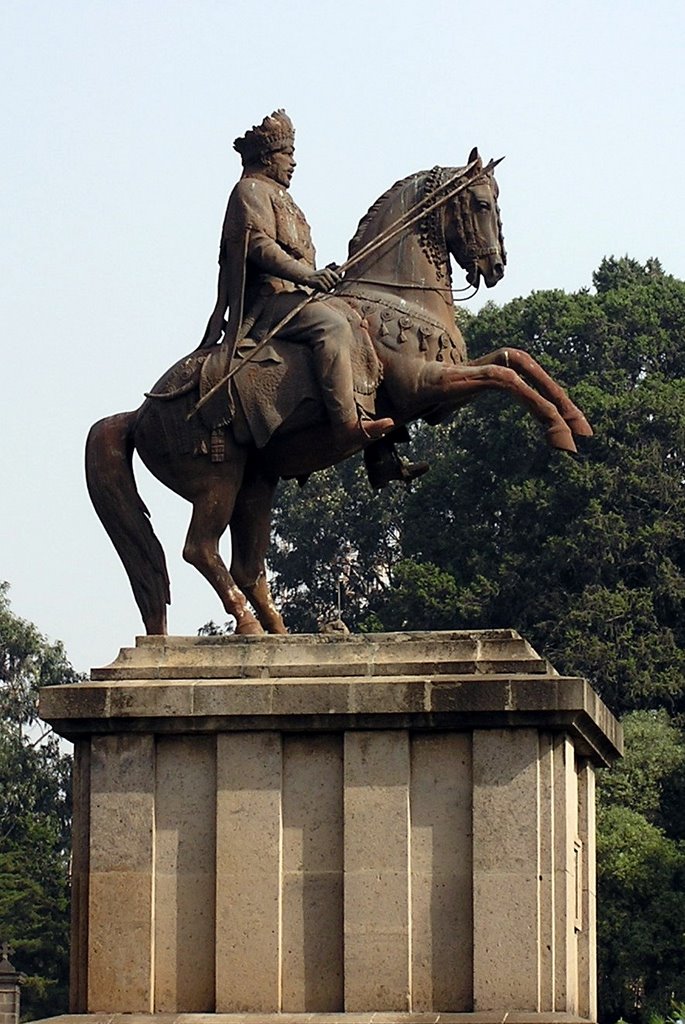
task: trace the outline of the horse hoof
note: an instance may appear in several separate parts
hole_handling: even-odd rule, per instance
[[[594,432],[591,426],[584,415],[578,409],[577,411],[564,417],[566,423],[574,435],[582,437],[592,437]]]
[[[577,453],[577,448],[573,439],[573,436],[566,423],[557,424],[547,429],[545,433],[545,438],[548,445],[553,448],[572,453]]]
[[[236,635],[263,635],[264,631],[260,624],[254,617],[246,617],[239,621],[236,626]]]

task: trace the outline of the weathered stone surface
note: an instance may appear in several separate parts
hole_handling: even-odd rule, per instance
[[[287,1012],[301,1010],[340,1011],[344,1004],[343,951],[343,898],[344,890],[343,741],[341,735],[327,734],[319,735],[308,734],[283,737],[282,835],[282,1009]]]
[[[485,674],[527,670],[528,674],[554,673],[552,668],[513,630],[484,630],[480,631],[409,632],[344,636],[331,635],[174,637],[146,636],[136,637],[136,648],[123,648],[112,665],[92,670],[92,680],[202,678],[260,678],[315,677],[318,681],[327,676],[368,676],[430,674]]]
[[[538,994],[538,735],[535,729],[480,730],[474,735],[473,748],[473,893],[474,933],[473,967],[474,973],[474,1010],[507,1012],[511,1004],[520,1010],[539,1011]]]
[[[90,771],[90,827],[87,982],[88,1006],[92,1011],[122,1011],[136,1012],[154,1009],[153,982],[153,951],[155,804],[154,739],[149,733],[97,736],[92,739]]]
[[[282,755],[280,737],[270,731],[217,737],[217,759],[216,950],[216,1011],[221,1012],[276,1012],[280,1007],[280,943],[281,819]]]
[[[0,960],[0,1024],[18,1024],[20,1017],[20,976],[8,958],[7,952],[9,947],[5,944]]]
[[[584,764],[578,774],[579,803],[578,808],[580,851],[579,917],[577,924],[580,929],[578,947],[578,975],[580,980],[578,996],[578,1014],[592,1020],[597,1020],[597,1006],[596,879],[595,775],[591,765]]]
[[[462,733],[440,733],[415,736],[411,745],[411,879],[412,975],[412,1005],[415,1011],[470,1006],[473,1002],[473,912],[472,889],[473,854],[472,845],[472,744],[470,735]]]
[[[85,951],[88,947],[89,884],[90,874],[90,797],[91,775],[91,739],[81,737],[74,746],[74,756],[72,780],[73,802],[72,829],[71,910],[71,949]],[[70,957],[69,1008],[76,1013],[87,1006],[88,970],[87,958],[83,955]]]
[[[352,1013],[260,1013],[256,1015],[248,1013],[184,1014],[143,1014],[139,1013],[121,1014],[76,1014],[62,1015],[33,1022],[33,1024],[502,1024],[502,1016],[495,1013],[411,1013],[356,1012]],[[514,1011],[507,1014],[507,1024],[587,1024],[585,1018],[565,1013],[527,1013]]]
[[[185,733],[196,732],[274,730],[278,731],[362,728],[467,729],[482,727],[534,727],[569,732],[581,752],[600,764],[612,760],[621,749],[620,727],[585,680],[560,676],[513,630],[476,632],[410,633],[346,637],[328,636],[204,637],[138,637],[136,648],[124,648],[111,666],[93,671],[91,681],[42,691],[40,714],[66,737],[124,730]]]
[[[345,1010],[365,1010],[373,1006],[381,1010],[408,1011],[411,1007],[410,929],[410,825],[408,791],[410,783],[410,755],[408,734],[403,730],[347,733],[345,740],[344,816],[345,866],[344,960],[345,992]]]
[[[216,783],[216,737],[208,736],[172,736],[159,737],[156,747],[155,858],[155,1007],[162,1012],[181,1009],[187,1012],[212,1011],[215,999],[215,945]]]

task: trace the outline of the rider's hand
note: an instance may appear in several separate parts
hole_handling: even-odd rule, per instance
[[[306,283],[316,291],[327,292],[331,291],[335,286],[341,282],[342,278],[335,265],[331,265],[321,270],[312,272]]]

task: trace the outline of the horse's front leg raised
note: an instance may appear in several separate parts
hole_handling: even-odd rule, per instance
[[[593,430],[583,413],[571,400],[566,392],[542,367],[526,350],[504,347],[468,362],[472,366],[497,365],[512,369],[530,381],[540,393],[554,404],[573,433],[578,436],[589,437],[593,435]]]
[[[513,369],[493,364],[483,364],[441,369],[434,384],[445,402],[464,404],[470,401],[483,391],[495,389],[507,391],[527,409],[545,428],[545,440],[551,447],[573,453],[577,451],[571,430],[555,405],[526,383]]]

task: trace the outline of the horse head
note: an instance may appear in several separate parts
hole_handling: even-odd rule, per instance
[[[498,203],[498,187],[493,175],[493,162],[484,167],[476,148],[469,155],[468,169],[471,179],[468,186],[455,187],[464,168],[435,166],[432,170],[419,172],[398,182],[374,203],[362,220],[349,246],[349,255],[356,264],[353,279],[402,289],[409,279],[414,286],[442,287],[451,280],[449,261],[450,254],[465,271],[469,284],[477,288],[482,277],[488,287],[492,287],[502,278],[506,261]],[[421,208],[426,208],[426,216],[421,216]]]
[[[503,277],[506,260],[498,202],[499,190],[491,168],[485,171],[478,151],[474,147],[469,156],[469,165],[475,165],[474,171],[484,170],[470,185],[446,204],[443,214],[443,227],[445,243],[455,260],[465,270],[468,283],[477,289],[482,278],[489,289]],[[438,168],[436,177],[447,176],[452,172],[448,169]],[[439,180],[434,183],[439,187]]]

